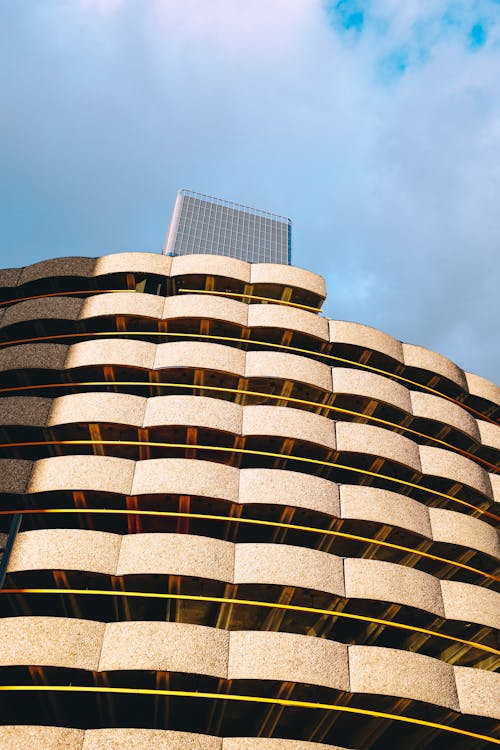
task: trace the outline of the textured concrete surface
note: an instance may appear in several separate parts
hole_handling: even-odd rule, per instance
[[[330,341],[336,343],[343,343],[380,352],[400,362],[403,362],[403,351],[401,342],[389,335],[379,330],[366,325],[352,322],[335,320],[329,320],[329,333]]]
[[[363,397],[390,404],[408,413],[412,410],[409,390],[402,385],[388,378],[373,373],[360,370],[338,367],[332,369],[333,392],[340,394],[349,394]]]
[[[249,679],[286,681],[307,683],[345,690],[349,690],[349,682],[347,660],[347,646],[324,639],[288,633],[243,631],[232,631],[230,635],[229,664],[228,675],[229,679]]]
[[[222,745],[222,750],[347,750],[346,748],[342,748],[328,744],[328,745],[322,743],[298,741],[288,739],[266,738],[224,738]]]
[[[492,424],[483,420],[478,419],[477,424],[480,435],[480,439],[482,444],[500,451],[500,426]]]
[[[240,474],[239,502],[247,504],[279,504],[311,509],[337,516],[340,511],[339,494],[338,485],[323,478],[286,470],[266,469],[241,469]]]
[[[145,574],[166,574],[198,577],[229,582],[233,581],[234,553],[234,544],[226,541],[188,534],[174,534],[145,533],[123,536],[117,570],[117,575]]]
[[[465,375],[469,392],[473,395],[477,396],[500,406],[500,387],[484,377],[474,374],[466,372]]]
[[[403,343],[403,348],[404,362],[406,366],[427,370],[432,373],[436,373],[454,382],[462,388],[466,390],[467,386],[464,373],[458,366],[446,357],[424,347]]]
[[[0,359],[0,371],[20,370],[25,369],[62,370],[70,347],[63,344],[37,343],[10,346],[2,351],[2,356]]]
[[[460,706],[460,710],[465,714],[483,716],[500,720],[500,702],[497,698],[500,694],[500,674],[488,671],[465,667],[456,666],[454,670],[457,689]]]
[[[230,433],[241,434],[243,413],[243,407],[237,404],[219,399],[203,396],[173,396],[160,396],[147,399],[144,421],[144,426],[178,425],[203,427],[230,432]]]
[[[81,750],[85,734],[84,730],[60,727],[20,725],[5,725],[0,727],[0,745],[3,750],[26,750],[30,748],[34,750]]]
[[[73,344],[69,349],[65,364],[65,369],[95,365],[118,365],[153,369],[156,350],[156,345],[152,343],[122,338],[110,338],[102,338]]]
[[[238,496],[239,480],[239,473],[238,469],[215,463],[196,459],[186,459],[162,458],[139,461],[135,465],[135,472],[131,495],[167,493],[204,496],[236,501]]]
[[[428,510],[426,506],[412,499],[394,492],[366,486],[342,485],[340,489],[341,507],[341,518],[372,521],[409,530],[427,537],[431,538],[431,529]]]
[[[23,268],[8,268],[0,270],[0,287],[15,287],[17,284],[23,270]]]
[[[177,368],[198,368],[221,371],[243,376],[245,368],[245,352],[236,348],[210,342],[195,342],[191,341],[185,342],[166,342],[157,346],[154,364],[154,369]]]
[[[124,393],[96,392],[94,393],[80,393],[70,394],[54,399],[48,420],[48,425],[69,424],[78,422],[89,423],[104,423],[121,424],[135,426],[142,426],[148,399]]]
[[[97,670],[105,626],[104,623],[81,619],[58,617],[25,617],[0,618],[0,666],[17,665],[56,666],[76,669]]]
[[[383,457],[410,467],[416,470],[420,470],[419,446],[411,440],[403,436],[375,426],[350,422],[336,422],[337,449],[341,451],[354,452]],[[345,463],[345,459],[340,461]]]
[[[76,297],[53,297],[28,300],[18,303],[6,308],[4,316],[2,320],[2,327],[20,322],[48,319],[77,320],[80,316],[80,312],[83,304],[83,300]]]
[[[493,628],[500,628],[500,593],[482,587],[457,581],[441,580],[441,586],[445,613],[446,617],[450,619],[487,625]]]
[[[388,562],[358,558],[347,558],[344,562],[346,597],[393,602],[414,607],[444,616],[444,608],[438,579],[424,572],[397,564]]]
[[[89,455],[80,456],[76,455],[69,455],[42,459],[35,462],[29,484],[29,492],[45,492],[57,490],[88,490],[103,491],[129,494],[136,465],[134,461],[120,458]]]
[[[344,595],[343,563],[341,558],[319,551],[293,546],[274,544],[236,544],[234,579],[235,583],[251,583],[276,584],[286,586],[295,586],[329,592],[336,595]]]
[[[0,493],[22,494],[26,491],[34,462],[22,459],[0,459]]]
[[[95,259],[94,276],[115,273],[123,273],[132,272],[147,273],[168,276],[170,272],[172,263],[172,258],[159,253],[137,252],[126,252],[106,255]]]
[[[84,300],[81,314],[82,319],[104,316],[113,316],[120,315],[136,317],[154,318],[160,319],[163,311],[164,298],[159,296],[145,293],[129,292],[114,292],[107,294],[100,294],[89,297]]]
[[[322,277],[307,270],[292,266],[268,263],[252,263],[250,266],[250,279],[252,284],[268,283],[294,287],[311,291],[319,296],[324,298],[326,294],[325,280]]]
[[[480,466],[470,459],[449,450],[421,445],[419,449],[423,474],[447,478],[471,487],[489,497],[493,496],[491,486],[487,473]]]
[[[115,575],[122,538],[119,534],[79,529],[62,529],[43,529],[20,532],[16,537],[8,568],[9,572],[28,570],[77,570]]]
[[[267,435],[306,441],[330,448],[335,449],[335,434],[334,423],[325,417],[297,409],[263,405],[245,406],[243,412],[243,423],[242,432],[244,436],[255,435]]]
[[[459,710],[459,705],[452,666],[429,656],[388,648],[365,646],[349,646],[349,667],[351,687],[351,692],[370,693],[410,698],[446,707],[455,710]]]
[[[161,316],[164,319],[195,318],[218,320],[232,323],[242,327],[247,326],[249,306],[245,303],[228,297],[219,297],[206,294],[182,294],[165,298]]]
[[[215,737],[190,733],[164,730],[112,728],[110,729],[95,729],[86,731],[82,750],[121,750],[125,749],[130,750],[222,750],[222,739]]]
[[[250,263],[229,257],[206,254],[177,256],[172,259],[172,265],[170,274],[173,278],[185,275],[211,275],[240,280],[246,282],[250,282]]]
[[[49,259],[24,267],[18,280],[18,286],[37,279],[72,276],[88,277],[93,275],[96,264],[96,258],[74,256]]]
[[[413,391],[411,393],[412,411],[415,416],[432,420],[455,427],[473,438],[474,440],[479,441],[480,439],[477,423],[473,416],[463,408],[443,398],[432,394]]]
[[[1,420],[3,425],[42,426],[46,425],[49,412],[53,400],[47,398],[27,396],[14,396],[10,397],[2,398],[1,406],[2,410]]]
[[[328,341],[328,321],[324,318],[320,317],[315,313],[290,306],[270,304],[262,305],[253,304],[249,306],[248,315],[248,324],[249,328],[260,327],[274,328],[295,331],[309,335],[324,341]]]
[[[136,621],[132,622],[114,622],[106,624],[98,671],[139,669],[180,672],[227,677],[227,671],[229,640],[229,632],[220,629],[190,624],[167,622],[151,622]]]
[[[438,508],[428,508],[432,532],[432,536],[434,540],[467,547],[481,551],[496,558],[500,557],[500,541],[496,529],[485,521],[451,510]]]
[[[274,378],[306,383],[327,391],[331,391],[331,379],[330,368],[326,365],[303,356],[287,353],[268,351],[251,351],[246,354],[245,376],[249,378]]]

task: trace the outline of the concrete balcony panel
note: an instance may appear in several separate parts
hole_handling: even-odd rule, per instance
[[[332,368],[333,391],[336,394],[346,394],[363,397],[391,405],[406,412],[411,414],[411,406],[410,393],[407,388],[391,379],[370,372],[354,369],[336,367]]]
[[[471,517],[459,512],[438,508],[428,508],[429,513],[433,540],[477,550],[495,558],[500,558],[500,542],[496,529],[488,523],[476,518]]]
[[[63,667],[86,670],[97,670],[105,627],[104,623],[81,619],[60,617],[9,617],[0,619],[0,666],[13,666],[17,665]]]
[[[25,369],[62,370],[68,353],[71,347],[63,344],[35,343],[25,343],[27,344],[14,345],[3,349],[0,361],[0,371],[21,370]]]
[[[98,671],[121,670],[148,670],[180,672],[209,675],[223,678],[227,676],[229,633],[224,630],[186,623],[133,621],[134,622],[114,622],[106,624]]]
[[[222,742],[222,750],[348,750],[335,745],[312,742],[307,742],[288,739],[268,738],[253,738],[238,737],[234,738],[224,738]]]
[[[176,277],[195,275],[205,276],[210,275],[233,279],[247,283],[250,282],[250,263],[233,258],[222,256],[207,254],[189,255],[177,256],[172,258],[172,265],[170,275]]]
[[[403,343],[404,364],[409,367],[412,367],[428,371],[444,377],[466,390],[467,386],[464,372],[454,363],[446,357],[431,350],[421,346]]]
[[[314,386],[327,391],[331,391],[331,374],[328,366],[302,356],[286,353],[274,352],[249,351],[246,356],[245,376],[249,378],[257,378],[276,379],[299,382]]]
[[[169,276],[172,263],[172,258],[159,253],[139,252],[126,252],[106,255],[95,259],[95,263],[94,276],[116,273],[147,273],[165,276]]]
[[[247,326],[249,308],[247,304],[227,297],[204,294],[183,294],[165,298],[161,318],[169,320],[187,318],[217,320],[226,322],[243,327]]]
[[[478,375],[467,372],[465,374],[468,389],[470,394],[477,397],[491,402],[497,405],[500,405],[500,387],[491,381]]]
[[[477,420],[477,425],[479,430],[481,443],[486,446],[500,451],[500,426],[481,420]]]
[[[216,463],[194,459],[161,458],[139,461],[136,465],[136,469],[131,493],[135,495],[146,494],[158,494],[193,495],[225,499],[236,502],[238,497],[239,481],[239,470],[235,468]]]
[[[424,655],[396,649],[367,646],[349,646],[349,663],[351,692],[393,696],[417,700],[459,711],[458,699],[452,666],[440,660]]]
[[[42,459],[35,462],[28,489],[29,493],[65,490],[86,490],[130,494],[136,462],[130,460],[112,457],[88,455],[68,455]]]
[[[158,345],[154,365],[155,369],[180,368],[195,368],[211,370],[242,376],[245,370],[245,352],[235,348],[219,344],[200,342],[183,342],[170,342]]]
[[[53,400],[48,420],[48,426],[78,423],[106,423],[136,426],[142,426],[147,400],[145,398],[124,393],[102,392],[90,392],[64,395]]]
[[[143,533],[123,536],[116,574],[120,576],[139,574],[144,575],[155,575],[159,574],[205,578],[228,582],[233,582],[234,554],[234,544],[230,542],[191,534],[161,533]]]
[[[454,671],[461,713],[469,715],[481,716],[500,720],[500,702],[498,698],[500,691],[500,674],[494,672],[468,667],[455,666]]]
[[[26,492],[32,471],[34,461],[19,459],[0,459],[0,493],[18,494],[22,494]]]
[[[441,586],[445,612],[445,616],[449,619],[476,623],[498,629],[500,628],[500,593],[495,591],[474,585],[452,580],[441,580]]]
[[[293,266],[279,264],[265,263],[252,263],[250,280],[253,285],[258,284],[276,284],[282,286],[294,287],[312,292],[323,298],[326,298],[326,288],[324,278],[310,271]]]
[[[412,409],[414,416],[431,420],[454,427],[468,435],[478,442],[480,438],[476,420],[463,408],[443,398],[431,394],[414,391],[411,392]]]
[[[377,329],[362,324],[345,321],[333,320],[329,320],[329,331],[330,341],[334,343],[345,344],[349,344],[364,349],[373,350],[386,355],[399,362],[403,362],[403,351],[401,342],[389,335]]]
[[[74,570],[115,575],[122,539],[120,535],[106,532],[80,529],[40,529],[17,533],[8,568],[9,573],[32,570]]]
[[[268,304],[264,305],[250,305],[248,309],[248,328],[267,328],[288,330],[308,335],[324,341],[328,341],[328,321],[312,312],[286,305]]]
[[[422,504],[410,498],[391,491],[366,486],[348,485],[342,485],[340,489],[341,507],[341,518],[365,521],[371,521],[382,524],[406,529],[426,537],[432,538],[428,509]]]
[[[52,399],[28,396],[16,396],[3,398],[1,402],[2,408],[2,424],[6,426],[9,425],[30,426],[35,427],[46,425],[52,402]]]
[[[420,445],[419,450],[423,474],[432,476],[441,477],[466,485],[489,497],[492,497],[492,491],[488,473],[472,460],[448,450]]]
[[[185,732],[179,732],[170,730],[123,728],[114,728],[86,730],[82,750],[120,750],[124,747],[128,750],[222,750],[222,738]]]
[[[70,346],[64,369],[80,367],[111,365],[153,369],[156,350],[156,345],[152,343],[127,339],[121,337],[106,339],[102,338],[81,342]]]
[[[133,292],[129,292],[117,292],[106,294],[99,294],[89,297],[84,300],[80,318],[86,319],[104,316],[124,316],[159,319],[161,318],[165,298],[152,294]]]
[[[14,324],[47,319],[76,320],[80,317],[80,313],[83,305],[83,300],[76,297],[63,296],[59,297],[54,297],[40,298],[17,303],[5,309],[5,313],[1,322],[2,327]]]
[[[333,516],[339,516],[340,508],[338,486],[326,479],[292,471],[271,469],[248,469],[240,470],[239,502],[249,504],[288,505],[294,507],[306,508],[329,514]]]
[[[340,596],[344,596],[344,579],[342,558],[316,550],[282,544],[238,543],[235,548],[234,584],[257,583],[301,587],[327,592]]]
[[[376,426],[350,422],[336,422],[337,450],[372,455],[376,457],[382,457],[405,465],[420,472],[419,446],[411,440],[401,435]],[[338,462],[346,463],[345,459],[341,457]]]
[[[24,267],[21,272],[18,282],[18,286],[25,284],[29,282],[45,278],[50,279],[57,277],[93,277],[96,264],[95,258],[73,256],[49,259]]]
[[[24,268],[7,268],[0,270],[0,287],[16,287],[19,279]]]
[[[247,436],[262,435],[283,437],[317,444],[328,448],[335,449],[335,435],[334,422],[324,417],[297,409],[272,406],[257,405],[243,407],[243,420],[242,435]]]
[[[278,632],[232,631],[230,637],[228,679],[233,680],[237,679],[248,680],[273,680],[283,682],[293,682],[314,684],[341,690],[349,690],[349,680],[347,660],[347,646],[329,640],[302,635]]]
[[[0,745],[3,750],[21,750],[28,748],[50,750],[81,750],[85,734],[84,730],[53,726],[19,725],[5,725],[0,727]]]
[[[154,397],[147,399],[146,411],[143,425],[147,427],[172,425],[202,427],[241,435],[243,412],[243,408],[239,405],[231,402],[205,396],[178,396],[172,395]]]
[[[500,504],[500,475],[491,474],[488,474],[489,479],[492,489],[492,496],[496,504]]]
[[[390,602],[412,607],[436,614],[444,617],[444,609],[439,580],[425,572],[393,563],[367,559],[347,558],[344,562],[346,597],[351,598]]]

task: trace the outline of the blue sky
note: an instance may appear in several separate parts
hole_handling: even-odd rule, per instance
[[[500,381],[500,349],[498,345],[500,212],[500,1],[491,0],[209,0],[0,0],[0,72],[1,266],[24,265],[54,255],[95,255],[126,250],[160,251],[177,188],[185,187],[291,216],[294,223],[294,263],[326,275],[329,291],[327,315],[376,326],[403,340],[439,350],[466,369]]]

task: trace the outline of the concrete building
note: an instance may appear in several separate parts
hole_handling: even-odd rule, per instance
[[[319,276],[289,265],[253,264],[222,256],[125,253],[96,258],[60,258],[2,272],[0,384],[2,436],[0,524],[6,540],[0,600],[0,743],[3,750],[31,747],[53,750],[330,750],[484,748],[500,744],[498,687],[499,547],[495,528],[499,518],[500,390],[430,350],[400,342],[372,327],[323,318],[324,282]]]

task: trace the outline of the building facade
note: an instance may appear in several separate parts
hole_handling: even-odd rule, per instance
[[[2,436],[0,527],[5,539],[0,595],[0,742],[3,750],[31,747],[53,750],[298,750],[477,749],[499,746],[499,544],[500,389],[430,350],[400,342],[374,328],[322,317],[325,284],[319,276],[287,264],[253,263],[215,255],[125,253],[96,258],[60,258],[2,272],[0,384]]]

